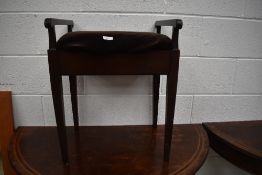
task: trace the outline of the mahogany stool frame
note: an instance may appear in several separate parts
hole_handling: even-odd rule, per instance
[[[172,137],[172,133],[175,107],[177,87],[178,73],[180,53],[178,46],[178,39],[179,31],[182,27],[182,20],[176,19],[157,21],[155,23],[157,33],[161,33],[161,26],[172,26],[172,41],[173,47],[169,50],[157,50],[140,53],[127,53],[101,54],[93,54],[81,51],[79,52],[71,52],[59,50],[56,47],[56,40],[55,25],[67,25],[68,32],[71,32],[74,24],[72,20],[65,20],[61,19],[47,18],[44,23],[46,28],[48,29],[49,39],[48,59],[52,94],[58,133],[62,156],[63,162],[68,163],[69,162],[67,149],[68,149],[65,122],[63,98],[62,75],[68,75],[69,77],[74,125],[77,131],[79,125],[77,99],[77,75],[153,75],[153,127],[157,127],[158,104],[159,98],[159,93],[160,75],[167,75],[166,102],[165,132],[164,145],[164,160],[168,161],[170,156],[170,152]]]

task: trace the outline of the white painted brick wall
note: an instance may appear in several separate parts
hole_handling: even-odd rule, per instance
[[[0,89],[13,90],[14,112],[16,126],[45,125],[55,125],[51,95],[46,51],[48,47],[48,40],[47,31],[44,27],[43,22],[45,18],[49,17],[73,19],[75,23],[74,30],[117,30],[140,31],[154,31],[154,20],[176,18],[184,19],[184,26],[180,33],[181,60],[180,65],[178,91],[175,119],[175,123],[197,123],[208,121],[253,120],[262,119],[262,68],[262,0],[256,0],[135,0],[131,1],[123,0],[92,0],[88,1],[82,0],[73,1],[69,0],[37,0],[33,1],[23,0],[0,0]],[[152,76],[79,76],[78,81],[80,121],[82,125],[114,125],[137,124],[150,124],[152,120]],[[211,152],[208,160],[198,174],[247,174],[223,160],[217,155]],[[68,125],[72,125],[72,115],[70,99],[68,77],[63,77],[65,100],[66,120]],[[162,75],[161,80],[159,114],[159,124],[164,123],[165,89],[166,77]],[[58,27],[58,37],[66,31],[66,27]],[[164,28],[163,32],[170,36],[170,28]]]
[[[261,94],[262,92],[262,81],[261,76],[262,78],[262,70],[261,72],[262,60],[260,59],[238,59],[236,63],[236,70],[234,83],[233,92],[235,94],[241,94],[245,93],[256,94]]]
[[[186,58],[182,57],[180,61],[179,75],[178,90],[178,94],[232,94],[232,89],[233,77],[235,70],[235,59],[226,59],[220,58],[222,59],[210,58],[196,58],[198,57],[190,58]],[[162,86],[161,93],[165,95],[166,87],[166,76],[163,76]]]
[[[238,96],[230,95],[228,96],[224,95],[210,96],[200,95],[194,97],[194,104],[192,112],[192,122],[197,123],[204,121],[210,121],[208,122],[217,121],[222,121],[245,120],[261,120],[261,116],[262,110],[261,106],[262,102],[262,96],[256,96],[236,95]]]
[[[227,16],[242,17],[244,14],[245,0],[199,0],[195,1],[191,0],[166,0],[167,2],[167,12],[177,14],[175,13],[188,14],[203,15],[222,16]]]
[[[248,18],[252,18],[261,19],[262,17],[262,12],[261,14],[262,8],[262,1],[260,0],[246,0],[245,12],[244,12],[246,17]]]
[[[212,17],[204,17],[201,35],[202,44],[201,45],[201,50],[200,52],[202,56],[217,57],[240,57],[257,58],[261,58],[262,52],[262,31],[261,33],[262,25],[262,20],[256,20],[230,19],[222,18],[224,19],[215,19]]]

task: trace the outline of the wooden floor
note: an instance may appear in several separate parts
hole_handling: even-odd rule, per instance
[[[159,125],[157,129],[154,129],[150,126],[126,126],[80,127],[80,131],[78,135],[71,126],[67,128],[69,146],[70,164],[66,166],[62,164],[56,131],[56,127],[23,127],[18,129],[16,133],[16,137],[13,138],[10,150],[11,161],[16,170],[20,174],[33,174],[56,175],[64,174],[69,175],[143,175],[194,174],[200,168],[206,157],[208,150],[208,142],[207,135],[201,125],[174,125],[173,140],[172,144],[171,157],[169,163],[163,161],[163,153],[164,127]]]

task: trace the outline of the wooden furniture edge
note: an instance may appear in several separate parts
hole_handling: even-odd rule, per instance
[[[199,136],[198,146],[198,150],[202,150],[195,152],[195,153],[190,160],[186,163],[184,167],[179,170],[180,171],[173,173],[175,174],[182,175],[186,175],[190,173],[192,169],[196,173],[202,166],[205,161],[209,151],[209,149],[203,149],[205,148],[209,148],[209,143],[208,136],[205,130],[201,125],[202,124],[193,124],[195,129]],[[192,163],[194,159],[200,159],[200,164],[197,165]],[[189,167],[191,168],[188,168]]]
[[[209,137],[210,145],[212,149],[224,158],[238,167],[252,174],[262,174],[261,163],[262,165],[262,160],[257,158],[256,156],[254,157],[251,153],[247,154],[246,151],[242,151],[242,149],[237,148],[236,145],[232,145],[231,143],[224,139],[220,136],[214,133],[214,132],[206,125],[211,123],[203,123],[203,125],[206,130]]]
[[[212,122],[208,123],[207,121],[207,123],[203,123],[204,128],[208,130],[210,130],[210,132],[217,137],[222,139],[223,141],[224,142],[233,146],[234,146],[234,148],[248,155],[249,156],[254,157],[256,159],[261,159],[262,155],[261,151],[251,148],[250,148],[240,141],[229,135],[228,135],[222,131],[217,128],[218,127],[211,124],[215,122]],[[257,122],[260,122],[262,125],[262,120],[258,120]],[[239,121],[242,122],[250,122],[248,121]],[[230,122],[228,123],[232,123],[234,122]],[[212,125],[209,125],[210,124]],[[260,156],[257,156],[258,155]]]
[[[10,143],[11,138],[14,133],[14,123],[13,119],[12,100],[12,93],[9,91],[0,91],[0,148],[3,162],[3,166],[4,174],[7,175],[13,175],[17,174],[15,173],[9,160],[8,153],[9,141]]]
[[[177,171],[173,173],[179,175],[189,174],[190,172],[194,172],[196,173],[203,164],[208,154],[208,151],[209,143],[207,134],[205,130],[201,125],[202,124],[197,124],[193,126],[195,131],[199,137],[198,138],[198,148],[194,155],[185,163],[184,167],[182,167]],[[10,148],[10,161],[11,159],[13,165],[19,174],[34,175],[41,175],[38,171],[34,169],[24,160],[19,146],[22,135],[24,128],[25,127],[19,127],[16,132],[11,141]],[[198,159],[200,163],[198,164],[194,164],[193,162],[197,159]]]
[[[13,136],[10,143],[9,153],[10,161],[11,161],[14,168],[18,174],[33,175],[40,175],[40,173],[39,173],[35,170],[24,160],[19,147],[21,138],[22,130],[23,132],[23,127],[19,127],[16,132]]]

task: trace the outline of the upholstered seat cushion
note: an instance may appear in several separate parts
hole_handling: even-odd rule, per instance
[[[118,32],[105,31],[101,32],[101,31],[97,32],[89,31],[80,31],[76,32],[71,32],[64,35],[58,40],[57,45],[58,50],[75,51],[83,51],[95,53],[130,52],[142,52],[154,50],[168,50],[172,49],[172,42],[170,38],[164,35],[148,32]]]

